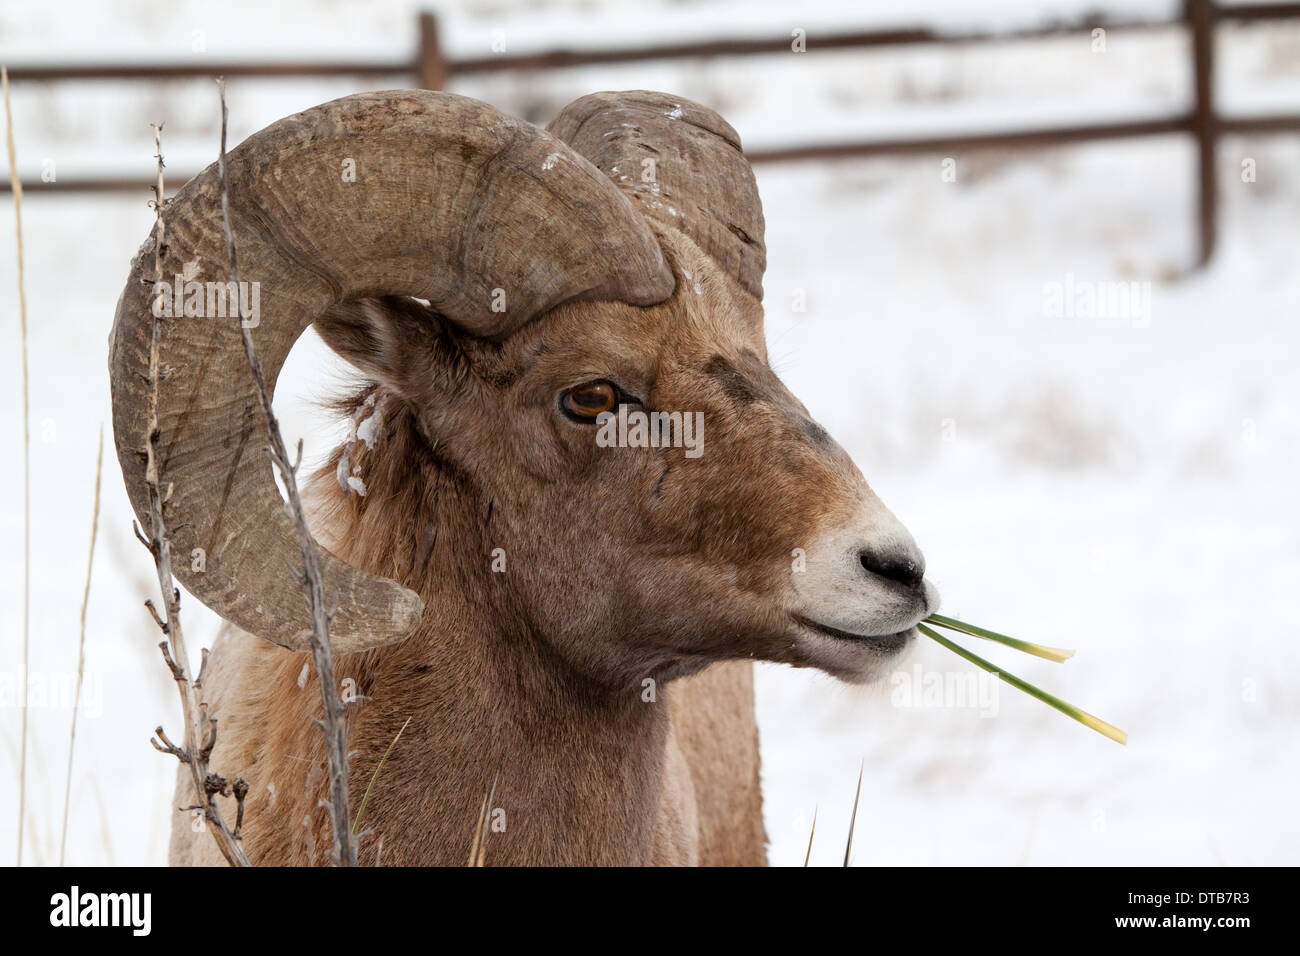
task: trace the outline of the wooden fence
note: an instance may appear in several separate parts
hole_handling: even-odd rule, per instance
[[[1218,140],[1223,134],[1300,132],[1300,112],[1242,117],[1222,117],[1216,112],[1214,98],[1215,28],[1222,22],[1248,23],[1300,17],[1300,3],[1217,4],[1212,0],[1185,0],[1181,18],[1170,20],[1107,20],[1093,17],[1015,31],[950,34],[920,29],[813,35],[806,38],[806,53],[926,44],[953,45],[1026,41],[1071,35],[1089,35],[1092,31],[1185,30],[1188,34],[1194,86],[1191,108],[1184,113],[1156,119],[924,137],[879,138],[850,142],[814,143],[748,151],[753,163],[819,160],[912,153],[946,154],[972,150],[1029,148],[1142,136],[1190,135],[1196,144],[1198,169],[1196,201],[1200,264],[1208,261],[1215,247],[1217,230],[1217,186],[1215,164]],[[600,50],[558,51],[449,60],[441,50],[436,17],[426,12],[417,19],[418,44],[415,59],[395,61],[275,62],[129,65],[13,66],[9,73],[14,84],[116,80],[162,81],[216,76],[261,78],[344,77],[414,81],[419,88],[442,89],[456,77],[491,72],[545,70],[655,60],[713,58],[790,53],[792,38],[729,40]],[[142,170],[141,176],[91,178],[32,183],[24,189],[33,192],[147,191],[151,183]]]

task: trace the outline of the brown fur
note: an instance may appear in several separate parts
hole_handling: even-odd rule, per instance
[[[487,836],[488,864],[765,863],[751,659],[811,664],[790,635],[790,551],[848,516],[863,479],[767,367],[760,308],[683,235],[655,227],[678,281],[675,295],[658,307],[585,302],[561,307],[498,344],[461,335],[408,299],[370,308],[342,306],[317,322],[324,339],[368,375],[384,423],[373,451],[356,442],[348,451],[366,495],[344,494],[329,467],[315,481],[321,536],[343,560],[416,589],[427,608],[419,632],[399,645],[340,658],[335,677],[364,700],[350,708],[351,804],[354,815],[378,762],[409,718],[365,806],[363,864],[465,864],[482,800],[492,787],[506,827]],[[213,767],[251,783],[244,843],[254,863],[320,864],[328,858],[322,742],[312,719],[321,707],[313,673],[298,687],[307,658],[232,632],[216,647],[206,689],[221,726]],[[609,378],[654,409],[704,412],[704,454],[692,460],[679,448],[597,448],[591,428],[559,415],[555,398],[565,387]],[[215,848],[178,815],[172,845],[173,863],[213,861]],[[506,572],[490,570],[495,548],[505,551]],[[177,805],[191,803],[181,779]]]

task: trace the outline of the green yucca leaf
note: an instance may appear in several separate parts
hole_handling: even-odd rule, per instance
[[[1127,734],[1118,728],[1068,703],[1045,692],[1023,680],[1002,670],[991,663],[963,648],[921,623],[917,625],[919,631],[960,656],[1003,681],[1036,698],[1086,726],[1123,745],[1127,744]]]
[[[1023,641],[981,628],[949,617],[932,614],[925,621],[947,629],[997,642],[1021,651],[1055,662],[1063,662],[1073,656],[1076,651],[1039,645]]]

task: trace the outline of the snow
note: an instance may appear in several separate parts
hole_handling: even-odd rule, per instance
[[[1005,156],[956,154],[950,183],[939,155],[758,168],[770,254],[765,286],[771,361],[791,388],[853,455],[870,483],[920,542],[950,614],[1079,653],[1063,666],[980,645],[975,651],[1130,732],[1125,749],[971,669],[938,646],[919,646],[890,682],[858,690],[811,672],[762,664],[757,685],[772,862],[801,864],[814,809],[818,820],[813,863],[840,863],[859,766],[866,767],[853,856],[855,864],[1293,864],[1300,860],[1297,612],[1300,578],[1295,492],[1300,483],[1300,398],[1295,383],[1300,142],[1285,136],[1225,139],[1220,160],[1222,246],[1210,269],[1192,274],[1195,159],[1188,140],[1160,137]],[[1169,114],[1188,105],[1184,39],[1174,31],[1112,34],[1106,54],[1091,54],[1085,38],[954,50],[922,49],[590,68],[538,75],[467,78],[454,89],[539,121],[582,92],[623,87],[662,89],[718,106],[751,148],[853,137]],[[104,344],[128,265],[153,220],[145,192],[133,197],[29,194],[24,205],[32,378],[32,671],[55,688],[74,666],[97,433],[110,425]],[[157,589],[110,454],[87,638],[87,684],[96,699],[79,720],[68,859],[75,863],[163,863],[175,765],[147,745],[153,726],[177,727],[180,712],[143,600]],[[163,19],[144,3],[92,4],[56,15],[13,4],[0,11],[0,58],[18,62],[125,56],[187,57],[194,30],[204,31],[207,56],[390,56],[413,35],[414,5],[293,1],[277,5],[172,3]],[[842,2],[800,6],[797,24],[778,2],[620,5],[482,0],[444,12],[445,43],[458,55],[486,55],[494,31],[504,30],[509,51],[808,30],[810,51],[818,29],[935,22],[948,28],[1021,26],[1099,4],[917,0],[903,8]],[[197,170],[216,155],[215,92],[199,83],[14,87],[19,168],[33,178],[51,158],[60,175],[152,170],[151,120],[162,119],[170,169]],[[1220,93],[1234,110],[1295,109],[1300,101],[1300,26],[1226,30],[1220,46]],[[69,716],[67,695],[51,692],[32,710],[26,860],[56,861]],[[318,409],[344,373],[311,334],[289,357],[276,403],[289,445],[302,435],[317,463],[340,441],[369,437]],[[4,501],[21,502],[21,433],[12,229],[0,229],[6,371],[0,378],[0,440],[11,450],[0,480]],[[359,88],[349,81],[242,82],[229,88],[233,140],[289,112]],[[12,682],[21,660],[22,509],[0,509],[0,670]],[[1046,307],[1052,291],[1149,282],[1146,314],[1097,316]],[[0,788],[0,822],[15,819],[19,712],[0,699],[7,786]],[[190,645],[210,645],[218,622],[194,600],[182,598]],[[1116,16],[1166,16],[1175,3],[1112,3]],[[272,19],[264,31],[229,27],[251,12]],[[0,859],[13,858],[13,824],[0,825]],[[1254,159],[1257,181],[1242,181],[1242,160]],[[943,685],[942,700],[916,690]]]
[[[357,426],[356,437],[365,444],[368,449],[373,449],[381,419],[381,409],[377,409]]]

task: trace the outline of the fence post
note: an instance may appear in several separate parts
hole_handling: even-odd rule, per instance
[[[418,88],[430,90],[441,90],[445,89],[448,72],[447,63],[440,50],[437,23],[434,13],[420,13],[418,20],[419,44],[419,56],[416,66]]]
[[[1190,126],[1198,147],[1198,227],[1199,243],[1197,267],[1205,266],[1213,255],[1217,239],[1217,182],[1215,172],[1218,123],[1213,100],[1214,37],[1216,16],[1213,0],[1185,0],[1185,13],[1191,37],[1194,66],[1195,103]]]

